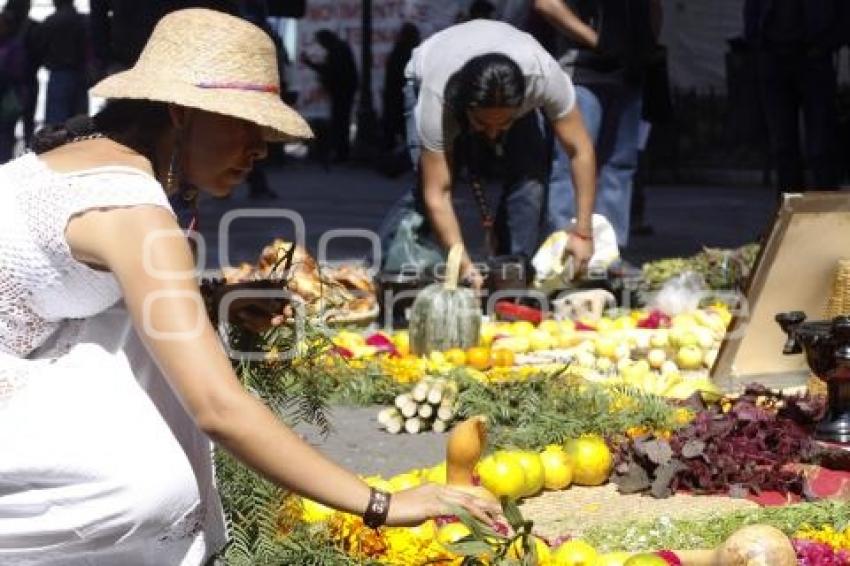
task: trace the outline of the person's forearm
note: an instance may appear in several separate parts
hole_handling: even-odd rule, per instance
[[[598,43],[598,35],[591,27],[586,24],[561,0],[535,0],[533,5],[535,10],[552,25],[569,37],[587,47],[595,48]]]
[[[575,229],[581,234],[587,236],[592,235],[592,216],[594,207],[596,186],[595,157],[591,147],[577,151],[572,158],[570,163],[572,176],[575,189],[576,223]]]
[[[199,423],[212,440],[267,478],[277,484],[325,505],[358,515],[363,515],[369,500],[369,487],[355,475],[334,463],[308,444],[279,420],[262,402],[246,393],[241,392],[230,396],[210,420]]]
[[[452,204],[450,191],[443,191],[431,197],[426,190],[425,205],[430,223],[441,246],[448,251],[456,244],[463,244],[462,232]],[[463,262],[464,272],[471,262],[465,250]]]

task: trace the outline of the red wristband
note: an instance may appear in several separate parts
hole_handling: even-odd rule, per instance
[[[592,241],[593,239],[592,235],[586,235],[582,234],[575,230],[569,230],[568,233],[582,240],[587,241]]]

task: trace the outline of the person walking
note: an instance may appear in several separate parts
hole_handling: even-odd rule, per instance
[[[70,117],[80,114],[88,114],[88,98],[87,91],[88,83],[87,70],[89,45],[87,17],[77,11],[72,0],[54,0],[55,11],[39,26],[36,37],[37,56],[40,63],[50,71],[47,88],[45,122],[49,124],[61,124]]]
[[[353,52],[349,44],[329,29],[322,29],[315,33],[315,41],[326,51],[323,61],[315,61],[306,54],[302,54],[303,63],[315,71],[322,86],[330,99],[330,142],[335,155],[333,161],[344,162],[348,160],[350,151],[350,134],[353,106],[359,83],[359,77]]]

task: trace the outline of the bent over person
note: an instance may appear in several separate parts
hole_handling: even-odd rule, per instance
[[[546,132],[547,123],[571,159],[576,186],[576,223],[562,228],[571,230],[570,251],[579,263],[586,262],[592,254],[591,223],[595,186],[595,166],[593,148],[575,104],[575,92],[568,76],[534,38],[505,23],[487,20],[475,20],[446,29],[432,36],[415,50],[406,70],[408,140],[414,164],[418,166],[419,179],[415,188],[391,211],[382,228],[386,269],[388,262],[405,263],[394,255],[393,243],[411,212],[421,214],[425,221],[417,228],[422,239],[432,238],[445,250],[462,241],[461,229],[452,202],[453,187],[463,168],[474,178],[494,170],[504,185],[494,216],[482,219],[493,222],[498,244],[495,252],[532,256],[541,238],[539,231],[546,201],[545,189],[549,172]],[[469,284],[480,287],[482,279],[467,254],[461,271]]]

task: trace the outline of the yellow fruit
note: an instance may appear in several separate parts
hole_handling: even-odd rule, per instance
[[[511,350],[503,348],[494,348],[491,352],[491,361],[494,367],[513,367],[515,360],[515,355]]]
[[[551,564],[558,566],[594,566],[599,557],[599,555],[595,549],[585,541],[579,539],[575,539],[562,543],[552,554]]]
[[[436,466],[423,471],[423,479],[426,481],[439,484],[446,484],[446,463],[442,462]]]
[[[606,332],[615,329],[614,321],[607,317],[603,317],[594,323],[597,331],[602,332]]]
[[[647,354],[647,360],[652,368],[656,369],[660,369],[663,364],[666,360],[666,354],[665,350],[658,348],[650,350]]]
[[[594,566],[624,566],[625,562],[633,555],[629,552],[611,552],[599,556],[597,561]]]
[[[535,326],[531,322],[525,321],[516,321],[511,324],[510,328],[511,334],[518,336],[526,336],[530,334],[535,330]]]
[[[546,350],[554,348],[556,344],[555,338],[548,332],[540,330],[535,330],[528,335],[531,345],[532,350]]]
[[[681,369],[690,370],[700,369],[702,365],[703,354],[699,347],[692,345],[687,346],[682,346],[678,351],[676,357],[676,363]]]
[[[302,498],[302,520],[307,523],[314,523],[323,522],[329,518],[334,512],[334,510],[322,504],[318,503],[306,498]]]
[[[445,545],[455,543],[467,536],[471,534],[471,532],[467,526],[460,522],[455,522],[453,523],[449,523],[440,528],[437,534],[437,540],[440,544]]]
[[[447,362],[453,365],[457,366],[461,366],[465,365],[466,361],[466,352],[459,348],[453,348],[444,352],[444,357]]]
[[[399,331],[394,333],[392,337],[392,342],[398,351],[401,356],[406,356],[410,354],[410,342],[409,333],[406,331]]]
[[[468,348],[466,352],[466,360],[467,364],[476,369],[481,369],[481,370],[489,368],[491,364],[490,359],[490,352],[489,348],[479,347]]]
[[[532,537],[535,548],[537,560],[536,564],[546,564],[550,562],[551,556],[551,551],[547,544],[541,539],[537,537]],[[508,557],[515,559],[522,559],[526,554],[522,546],[522,541],[518,539],[511,546],[508,551]]]
[[[613,466],[613,457],[606,443],[601,437],[594,435],[584,435],[578,438],[569,440],[565,443],[565,452],[573,470],[573,482],[579,485],[594,486],[603,484],[607,481]]]
[[[529,497],[537,494],[544,488],[544,468],[539,454],[532,451],[521,451],[519,452],[509,452],[508,455],[515,458],[523,468],[526,480],[524,489],[522,495],[524,497]]]
[[[411,472],[407,472],[395,476],[389,479],[389,484],[393,492],[400,491],[421,485],[421,480],[419,476]]]
[[[636,328],[638,322],[630,316],[623,316],[618,318],[614,322],[614,326],[615,328],[623,330]]]
[[[668,562],[663,558],[653,553],[641,553],[639,554],[635,554],[627,559],[623,565],[624,566],[668,566]],[[729,563],[724,561],[721,563]]]
[[[544,331],[552,335],[558,334],[561,330],[561,326],[558,321],[549,319],[541,322],[538,327],[538,330]]]
[[[526,336],[508,336],[504,337],[500,337],[492,343],[492,348],[497,349],[506,349],[516,353],[524,353],[529,351],[532,348],[530,339]]]
[[[657,330],[653,332],[650,338],[650,343],[651,347],[656,348],[664,348],[668,346],[669,342],[669,335],[668,331],[664,330]]]
[[[523,466],[514,458],[507,456],[502,452],[498,452],[480,461],[477,467],[477,472],[480,478],[482,486],[498,497],[505,496],[513,500],[519,499],[524,494],[526,483],[526,476]]]
[[[559,328],[561,333],[569,333],[575,331],[575,324],[571,319],[567,319],[559,321]]]
[[[551,490],[562,490],[568,488],[572,481],[573,471],[566,454],[559,445],[555,448],[547,447],[540,455],[541,462],[544,470],[544,488]]]
[[[600,357],[606,357],[610,359],[616,359],[616,351],[619,343],[613,338],[609,336],[600,336],[594,341],[596,355]]]
[[[497,324],[490,322],[486,322],[481,325],[479,333],[479,346],[489,347],[495,338],[500,332],[499,327]]]
[[[582,339],[577,332],[573,330],[563,331],[559,334],[557,336],[558,347],[563,348],[570,348],[576,346]]]

